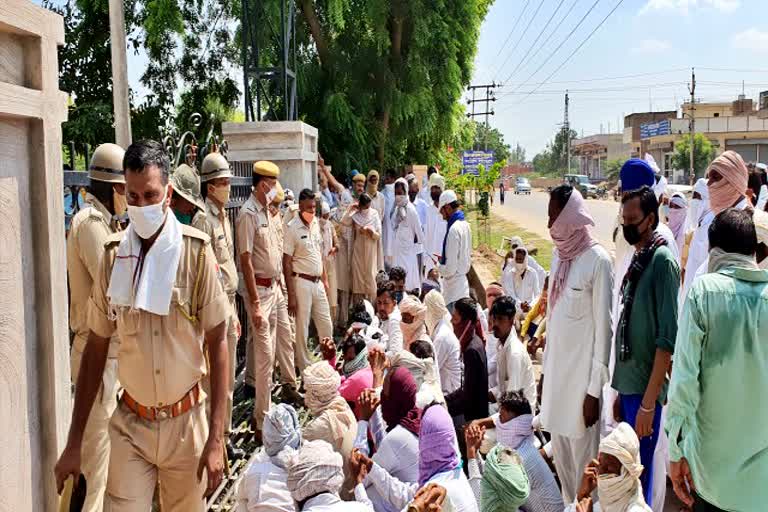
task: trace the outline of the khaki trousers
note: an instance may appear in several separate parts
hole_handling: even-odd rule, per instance
[[[198,466],[208,435],[208,423],[203,405],[198,405],[179,417],[155,421],[142,420],[121,403],[114,413],[110,423],[111,453],[105,512],[146,512],[151,510],[155,487],[160,481],[160,505],[163,512],[201,512],[205,510],[204,496],[206,485],[206,474],[199,482],[196,474]]]
[[[257,287],[260,303],[260,308],[263,320],[259,328],[255,328],[249,312],[250,329],[252,342],[247,346],[246,355],[247,360],[250,364],[251,373],[246,375],[246,382],[255,388],[254,408],[252,414],[256,421],[256,425],[260,430],[264,417],[269,409],[271,402],[271,391],[276,355],[277,323],[277,304],[281,295],[279,285],[274,283],[269,287]]]
[[[117,405],[117,394],[119,387],[116,358],[108,358],[105,367],[101,386],[88,418],[83,435],[81,451],[81,470],[86,480],[87,493],[82,512],[100,512],[103,508],[104,496],[106,491],[110,454],[110,443],[108,430],[110,419]],[[72,382],[76,384],[82,359],[82,353],[75,342],[71,351],[71,374]]]
[[[310,318],[314,321],[319,339],[333,336],[333,327],[331,322],[330,309],[324,286],[321,280],[314,282],[298,277],[293,277],[297,302],[296,321],[296,352],[297,366],[301,372],[311,364],[312,360],[307,345]]]
[[[296,341],[295,329],[292,323],[288,310],[287,298],[281,287],[278,287],[279,296],[277,302],[276,357],[280,370],[280,377],[281,383],[295,388],[297,387],[295,351],[295,339]]]
[[[236,379],[237,363],[237,346],[240,335],[240,323],[237,314],[235,299],[234,294],[229,297],[232,308],[232,315],[228,321],[227,332],[229,371],[229,385],[227,397],[227,404],[225,412],[224,429],[227,436],[231,433],[232,427],[233,398]],[[207,373],[201,381],[201,386],[206,395],[210,397],[211,393],[210,378],[210,367],[207,367]],[[211,399],[205,401],[206,417],[211,418]]]

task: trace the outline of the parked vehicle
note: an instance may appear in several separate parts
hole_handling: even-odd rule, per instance
[[[517,177],[515,185],[515,194],[526,194],[531,195],[531,187],[530,183],[528,179],[524,177]]]
[[[598,190],[596,186],[590,183],[588,176],[584,175],[578,175],[570,174],[564,176],[564,182],[579,190],[583,197],[588,198],[596,198]]]

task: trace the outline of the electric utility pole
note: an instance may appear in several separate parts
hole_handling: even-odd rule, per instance
[[[696,178],[694,162],[695,150],[694,138],[695,132],[695,93],[696,81],[694,68],[692,68],[692,78],[691,83],[689,86],[690,97],[691,102],[689,116],[690,147],[690,164],[689,169],[691,186],[695,182]]]
[[[468,118],[473,119],[477,116],[485,116],[485,121],[486,133],[484,143],[484,149],[487,150],[489,126],[489,116],[495,115],[494,110],[490,109],[490,103],[496,101],[493,90],[501,85],[492,82],[491,84],[479,85],[471,85],[467,88],[472,94],[472,98],[467,100],[467,104],[471,106],[471,112],[466,114]],[[481,112],[475,112],[475,103],[485,103],[485,110]],[[485,97],[477,99],[476,100],[475,91],[485,89]]]
[[[571,165],[571,143],[569,117],[569,96],[566,90],[565,96],[565,100],[564,119],[563,128],[565,136],[566,144],[566,159],[567,165],[566,170],[566,174],[570,173]]]
[[[127,73],[126,40],[123,0],[109,0],[110,39],[113,87],[113,103],[115,138],[115,142],[125,149],[131,144],[131,129],[128,80]]]

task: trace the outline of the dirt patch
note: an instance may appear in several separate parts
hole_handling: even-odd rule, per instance
[[[472,264],[484,286],[492,282],[500,280],[501,268],[503,258],[497,254],[495,250],[491,248],[487,245],[483,244],[473,251],[473,259]]]

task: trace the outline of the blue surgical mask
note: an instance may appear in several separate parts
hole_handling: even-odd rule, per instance
[[[193,215],[192,213],[186,214],[180,212],[174,209],[173,211],[176,217],[179,222],[185,225],[191,225]]]
[[[404,292],[402,291],[395,291],[394,294],[394,298],[396,303],[399,304],[402,300],[404,296]]]
[[[662,211],[662,215],[666,220],[669,216],[670,210],[670,206],[667,204],[665,204],[661,206]]]

